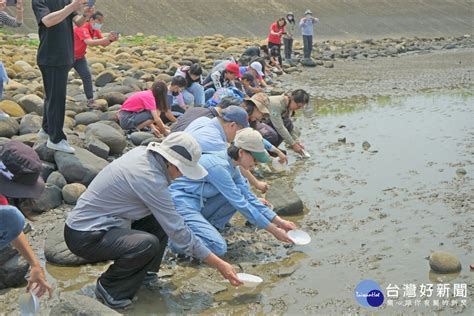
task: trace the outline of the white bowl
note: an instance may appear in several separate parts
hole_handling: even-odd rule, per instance
[[[38,312],[40,307],[39,305],[39,301],[35,294],[34,294],[30,292],[29,293],[25,293],[21,294],[19,300],[20,314],[23,315],[34,315]]]
[[[309,158],[312,156],[305,150],[304,149],[301,155],[302,158]]]
[[[274,171],[281,172],[286,171],[288,170],[288,166],[287,164],[283,164],[279,162],[279,158],[273,158],[272,161],[272,167],[276,170]]]
[[[237,273],[237,276],[240,281],[243,282],[243,285],[249,287],[253,287],[257,286],[264,281],[263,280],[263,279],[257,276],[245,273]]]
[[[311,238],[309,234],[301,230],[292,230],[288,232],[288,237],[297,245],[306,245],[310,243],[311,242]]]

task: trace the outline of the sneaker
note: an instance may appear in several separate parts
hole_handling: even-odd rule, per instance
[[[131,305],[132,304],[132,300],[128,299],[124,299],[118,300],[114,299],[105,289],[101,284],[99,280],[98,280],[96,284],[95,294],[97,299],[100,301],[105,305],[113,309],[123,309]]]
[[[37,134],[38,141],[39,140],[47,140],[49,136],[44,130],[42,127]]]
[[[47,147],[54,150],[61,151],[66,153],[73,154],[75,153],[75,149],[69,145],[69,143],[64,139],[62,140],[58,143],[53,143],[49,138],[47,142]]]
[[[142,282],[142,285],[146,287],[146,288],[153,289],[156,287],[159,287],[159,281],[158,274],[154,272],[147,272],[147,273],[145,276],[145,277]]]

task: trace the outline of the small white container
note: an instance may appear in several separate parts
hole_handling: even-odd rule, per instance
[[[300,154],[302,158],[309,158],[312,156],[305,150],[303,150],[302,154]]]
[[[306,245],[310,243],[311,242],[311,238],[308,233],[305,232],[301,230],[292,230],[288,232],[288,236],[295,244],[296,245]]]
[[[243,285],[247,287],[255,287],[259,285],[259,284],[263,282],[263,279],[257,276],[245,273],[237,273],[237,276],[242,283],[243,281]]]
[[[40,309],[39,300],[36,296],[36,295],[30,292],[26,293],[24,293],[20,295],[19,300],[20,314],[23,316],[31,315],[35,315],[39,310]]]
[[[284,172],[288,170],[289,169],[287,164],[283,164],[279,162],[279,158],[275,157],[276,158],[272,158],[272,166],[275,171],[280,172]]]

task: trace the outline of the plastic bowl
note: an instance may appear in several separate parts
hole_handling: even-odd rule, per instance
[[[24,293],[20,295],[19,300],[20,314],[23,315],[34,315],[38,312],[40,307],[38,298],[37,298],[35,294],[34,294],[30,292],[28,293]]]
[[[309,234],[301,230],[292,230],[288,232],[288,237],[297,245],[306,245],[310,243],[311,242],[311,238]]]
[[[255,287],[259,285],[259,284],[263,282],[263,279],[257,276],[245,273],[237,273],[237,276],[242,283],[243,281],[243,285],[249,287]]]
[[[278,158],[273,158],[272,161],[272,166],[275,171],[279,172],[283,172],[288,170],[288,166],[289,165],[280,163]]]

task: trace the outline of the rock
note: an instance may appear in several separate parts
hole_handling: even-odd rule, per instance
[[[41,160],[53,163],[55,163],[55,161],[54,157],[55,151],[51,149],[50,149],[46,146],[46,142],[41,142],[43,143],[36,143],[33,148],[36,152]]]
[[[99,98],[107,100],[108,106],[112,106],[118,104],[122,105],[125,101],[126,101],[127,97],[125,94],[118,92],[107,92],[109,93],[99,94]]]
[[[140,143],[140,146],[148,146],[149,143],[154,142],[161,143],[163,139],[164,138],[159,138],[152,136],[152,137],[145,139]]]
[[[295,192],[291,189],[286,181],[282,180],[276,180],[272,185],[266,195],[266,199],[274,205],[274,210],[278,215],[282,215],[284,216],[301,214],[303,211],[303,202]]]
[[[14,119],[10,117],[0,117],[0,137],[3,137],[10,138],[13,136],[18,134],[19,130],[19,126],[18,122]]]
[[[55,159],[59,172],[64,176],[68,183],[81,183],[87,186],[104,167],[108,165],[108,162],[85,149],[77,147],[75,147],[76,153],[73,155],[57,151],[55,154]]]
[[[75,116],[75,121],[77,125],[88,125],[99,121],[99,116],[97,113],[93,112],[82,112],[84,113],[80,113]]]
[[[105,69],[104,65],[100,63],[95,63],[91,65],[91,72],[95,75],[102,73]]]
[[[271,90],[270,95],[273,96],[281,95],[285,93],[285,90],[282,88],[276,87]]]
[[[44,106],[44,102],[41,98],[36,95],[32,94],[31,94],[23,96],[19,101],[19,105],[20,104],[24,111],[28,113],[35,112],[39,115],[43,115]]]
[[[135,132],[130,135],[130,140],[135,146],[139,146],[143,141],[154,137],[154,135],[150,133],[146,132]]]
[[[61,189],[67,184],[67,182],[63,175],[59,172],[57,171],[53,171],[48,177],[46,181],[46,182],[50,184],[55,185]]]
[[[296,267],[282,267],[277,270],[276,275],[280,277],[286,277],[290,276],[296,271]]]
[[[157,76],[156,75],[156,80],[161,80],[167,83],[171,82],[172,78],[170,75],[162,73]]]
[[[32,133],[38,133],[41,128],[42,124],[42,117],[32,114],[28,114],[24,116],[23,116],[20,122],[19,129],[20,136],[21,135]]]
[[[365,140],[362,144],[362,148],[366,151],[371,147],[370,143],[366,141]]]
[[[334,63],[332,62],[325,62],[324,65],[325,68],[334,68]]]
[[[62,224],[55,225],[55,228],[49,232],[46,238],[44,249],[44,253],[45,257],[48,262],[56,265],[65,266],[79,266],[85,264],[92,263],[92,262],[83,258],[77,256],[72,253],[68,248],[64,240],[64,223],[60,223]]]
[[[17,287],[21,286],[26,285],[26,281],[25,276],[29,269],[29,265],[18,253],[12,246],[8,245],[1,249],[0,254],[0,290],[8,288]]]
[[[116,76],[113,72],[107,70],[101,73],[96,77],[95,84],[98,87],[103,87],[107,84],[112,82],[115,80]]]
[[[462,267],[460,262],[458,258],[450,253],[440,251],[432,253],[429,259],[429,263],[431,268],[434,272],[441,273],[455,273],[460,271]]]
[[[110,149],[107,145],[95,137],[89,137],[85,145],[86,149],[87,149],[92,153],[101,158],[106,160],[109,155]]]
[[[29,211],[37,213],[42,213],[48,210],[53,209],[61,205],[63,200],[62,197],[61,189],[55,185],[46,183],[45,188],[40,197],[36,199],[21,199],[19,205],[22,210]]]
[[[86,139],[91,137],[95,137],[104,143],[109,147],[112,154],[122,154],[123,151],[127,144],[125,136],[121,133],[111,126],[100,122],[89,125],[86,129],[85,133],[86,135]],[[112,121],[107,123],[113,123]]]
[[[317,65],[315,61],[311,59],[302,59],[301,62],[302,65],[306,67],[316,67],[316,65]]]
[[[109,111],[102,113],[100,116],[100,121],[110,121],[117,122],[119,121],[117,115],[118,112],[116,111]]]
[[[85,192],[87,188],[82,184],[78,183],[71,183],[73,184],[68,184],[63,187],[62,190],[62,194],[63,198],[66,203],[71,205],[75,205],[80,196]]]
[[[219,293],[224,292],[228,290],[226,286],[208,278],[205,278],[200,276],[196,276],[188,280],[189,284],[186,286],[187,290],[191,290],[191,292],[201,292],[210,295],[215,295]]]
[[[13,117],[21,117],[25,115],[26,114],[22,107],[20,105],[13,101],[8,100],[4,100],[0,102],[0,110],[1,110],[9,115]]]
[[[108,104],[107,100],[103,99],[98,99],[94,101],[96,108],[101,111],[104,112],[108,110]]]
[[[467,171],[463,168],[459,168],[456,170],[456,174],[459,176],[463,176],[467,174]]]
[[[70,293],[65,292],[61,294],[61,302],[54,306],[53,307],[50,312],[50,315],[86,315],[90,316],[113,315],[120,315],[120,314],[97,301],[97,300],[87,297],[87,296]]]
[[[41,175],[44,181],[48,180],[47,179],[51,174],[53,172],[57,170],[57,166],[53,163],[44,161],[42,161],[42,171]]]

